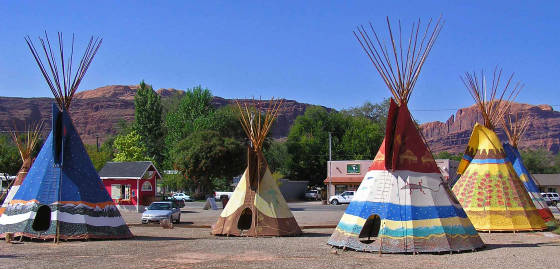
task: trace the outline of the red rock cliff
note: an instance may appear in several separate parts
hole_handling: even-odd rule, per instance
[[[460,109],[445,122],[429,122],[421,125],[420,127],[432,151],[437,152],[446,151],[454,153],[462,153],[465,149],[467,144],[473,127],[476,122],[482,123],[482,117],[474,105],[469,107]],[[551,106],[547,105],[534,105],[514,103],[511,108],[512,113],[523,112],[533,119],[527,131],[519,144],[519,148],[544,148],[555,153],[560,150],[560,113],[553,110]],[[507,138],[501,128],[498,128],[497,132],[503,143],[507,142]]]

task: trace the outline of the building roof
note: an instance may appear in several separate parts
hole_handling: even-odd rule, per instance
[[[101,179],[115,178],[120,179],[118,178],[137,179],[141,179],[148,170],[155,171],[159,179],[161,176],[151,161],[138,161],[136,162],[107,162],[103,168],[99,171],[99,175]]]
[[[560,185],[560,174],[532,174],[536,184],[540,186]]]

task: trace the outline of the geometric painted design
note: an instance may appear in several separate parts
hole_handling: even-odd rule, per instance
[[[396,253],[417,252],[431,252],[473,250],[484,246],[476,230],[452,192],[444,182],[435,161],[421,137],[405,104],[398,107],[392,99],[387,122],[387,134],[368,172],[364,178],[354,197],[327,243],[339,247],[345,247],[360,251],[376,251]],[[371,226],[375,232],[371,233]]]
[[[467,149],[459,165],[458,172],[461,176],[453,187],[453,191],[476,229],[480,231],[521,231],[542,230],[546,228],[543,219],[538,213],[523,183],[514,170],[510,161],[506,156],[504,149],[496,134],[491,130],[477,123],[474,127]]]

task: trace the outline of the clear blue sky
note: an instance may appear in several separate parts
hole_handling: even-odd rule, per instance
[[[400,20],[407,25],[418,18],[436,18],[443,13],[446,24],[423,70],[409,105],[416,119],[422,122],[447,119],[456,108],[468,106],[474,103],[459,78],[464,72],[492,68],[499,65],[525,83],[526,87],[517,100],[524,103],[558,105],[560,72],[560,4],[554,0],[531,4],[527,1],[364,1],[77,1],[2,1],[0,7],[0,96],[42,97],[51,96],[22,38],[29,33],[35,40],[46,29],[54,40],[57,30],[65,33],[68,41],[74,31],[81,46],[91,34],[104,37],[103,44],[79,89],[84,90],[112,84],[136,84],[143,79],[157,88],[187,89],[199,84],[212,90],[214,95],[228,98],[255,97],[267,98],[274,96],[341,109],[361,105],[366,101],[377,102],[389,96],[389,92],[351,34],[356,25],[372,22],[378,29],[385,29],[385,16]]]

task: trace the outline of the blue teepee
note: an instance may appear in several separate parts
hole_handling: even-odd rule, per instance
[[[96,238],[100,239],[133,237],[131,233],[101,181],[69,116],[67,109],[78,86],[100,44],[100,40],[93,41],[92,37],[75,77],[70,74],[71,64],[62,67],[62,76],[57,76],[56,64],[53,58],[46,57],[50,66],[54,66],[53,79],[48,76],[31,41],[27,39],[28,44],[55,97],[57,104],[53,104],[52,129],[27,176],[0,218],[0,237],[4,237],[8,233],[12,233],[16,236],[45,239],[81,239]],[[46,51],[52,51],[47,37],[47,42],[41,42]],[[59,34],[60,49],[62,54],[62,35]],[[64,78],[64,84],[59,81],[60,77]]]
[[[529,195],[539,214],[545,221],[545,222],[554,221],[555,219],[553,214],[544,200],[540,193],[539,189],[534,180],[531,174],[525,166],[522,159],[517,147],[506,142],[503,146],[508,159],[509,159],[512,164],[515,171],[517,173]]]

